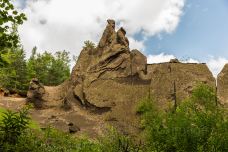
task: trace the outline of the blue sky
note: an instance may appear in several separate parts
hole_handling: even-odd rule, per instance
[[[127,31],[130,42],[130,47],[140,49],[148,58],[148,62],[151,63],[167,61],[171,58],[176,57],[182,60],[188,60],[202,62],[206,62],[213,74],[216,76],[228,61],[228,0],[131,0],[131,4],[126,0],[115,0],[111,1],[107,0],[68,0],[67,3],[62,0],[16,0],[16,4],[26,13],[28,19],[19,30],[22,42],[28,54],[30,54],[32,47],[37,46],[40,51],[49,50],[47,51],[67,50],[73,55],[78,55],[85,40],[90,40],[98,42],[106,23],[105,20],[108,18],[113,18],[124,27]]]
[[[161,34],[162,38],[158,37],[151,37],[146,43],[146,52],[149,54],[153,53],[158,54],[164,52],[168,54],[172,54],[180,58],[193,58],[197,59],[201,61],[205,61],[210,55],[216,57],[224,57],[228,58],[228,0],[188,0],[184,8],[184,14],[181,18],[180,23],[174,32],[170,34]]]

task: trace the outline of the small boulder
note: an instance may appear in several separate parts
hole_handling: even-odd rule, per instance
[[[71,121],[68,125],[69,126],[73,126],[74,125]]]
[[[6,98],[7,97],[10,95],[10,91],[6,89],[3,89],[3,94]]]
[[[172,59],[168,62],[171,63],[180,63],[180,61],[176,58],[174,59]]]
[[[29,103],[33,103],[35,108],[42,108],[43,106],[43,104],[44,100],[42,98],[45,93],[45,91],[44,87],[39,81],[37,78],[33,78],[30,82],[29,91],[28,89],[27,96],[27,102]]]
[[[69,133],[75,133],[81,130],[80,129],[80,128],[76,126],[72,123],[69,125]]]

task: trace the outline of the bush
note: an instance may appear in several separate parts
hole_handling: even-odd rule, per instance
[[[29,107],[26,107],[24,108],[18,112],[13,112],[9,110],[8,110],[1,115],[2,119],[0,126],[0,151],[14,151],[14,149],[12,145],[14,145],[19,142],[20,136],[24,134],[24,133],[28,127],[30,118],[28,117],[28,113]]]
[[[75,138],[69,134],[56,130],[50,127],[42,131],[39,129],[31,129],[30,118],[29,120],[28,114],[29,106],[17,112],[13,112],[9,110],[3,112],[2,119],[0,137],[0,151],[5,152],[107,152],[105,151],[114,152],[139,152],[141,147],[134,144],[130,138],[124,136],[119,133],[113,128],[108,131],[106,135],[98,140],[90,140],[86,138],[78,138],[80,137]]]
[[[144,147],[140,144],[136,144],[136,142],[134,141],[129,137],[123,135],[119,133],[118,132],[117,130],[112,127],[108,130],[108,134],[107,132],[104,137],[100,139],[101,151],[104,152],[142,152],[143,148]]]
[[[216,97],[213,89],[206,85],[201,84],[195,88],[191,97],[183,102],[178,106],[174,112],[171,110],[167,112],[159,111],[156,107],[154,103],[151,99],[144,100],[141,104],[139,108],[139,112],[141,113],[142,123],[145,129],[144,131],[148,149],[148,151],[162,151],[166,152],[171,151],[173,152],[178,151],[184,151],[188,152],[197,151],[228,151],[228,125],[226,111],[220,107],[216,107]]]
[[[92,41],[86,40],[84,43],[83,49],[89,49],[90,50],[95,49],[95,45]]]
[[[17,112],[13,112],[9,110],[3,113],[3,119],[0,125],[0,129],[2,137],[3,142],[9,143],[10,144],[14,144],[16,143],[18,138],[28,127],[29,121],[30,119],[27,114],[28,114],[28,110],[29,108],[25,107],[27,108],[23,108],[21,111]]]

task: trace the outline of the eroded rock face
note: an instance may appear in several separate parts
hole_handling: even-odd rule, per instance
[[[160,106],[160,107],[165,108],[169,105],[166,103],[170,102],[172,104],[174,103],[174,99],[176,98],[178,103],[189,96],[192,92],[192,89],[199,83],[204,83],[209,85],[215,88],[216,85],[215,80],[212,74],[206,65],[206,64],[183,63],[176,62],[172,62],[170,63],[153,64],[148,66],[148,72],[151,76],[151,83],[150,87],[151,95]]]
[[[29,91],[28,89],[27,98],[27,102],[32,103],[34,104],[35,108],[42,108],[43,106],[43,101],[44,103],[43,96],[45,94],[45,90],[43,85],[41,84],[37,78],[33,78],[30,82]]]
[[[173,101],[174,83],[175,83],[177,101],[180,101],[190,95],[193,88],[198,82],[203,82],[215,87],[215,80],[205,64],[188,64],[180,63],[177,59],[169,61],[168,63],[148,65],[146,57],[139,50],[134,50],[130,51],[129,46],[129,42],[126,36],[126,31],[121,27],[116,33],[115,28],[115,20],[108,20],[107,25],[98,46],[95,48],[84,47],[72,72],[70,81],[70,85],[67,97],[68,101],[78,102],[85,107],[92,108],[96,113],[104,115],[109,120],[114,120],[108,123],[110,123],[119,129],[128,133],[137,133],[138,125],[138,118],[136,115],[136,107],[141,100],[149,95],[153,96],[155,100],[161,107],[165,108],[168,101]]]
[[[71,80],[74,85],[74,95],[78,98],[81,103],[85,105],[89,103],[95,106],[100,107],[101,106],[108,107],[113,104],[108,101],[104,100],[97,100],[97,97],[92,97],[91,95],[90,88],[94,89],[94,83],[99,83],[105,80],[114,80],[126,78],[133,75],[140,75],[143,71],[145,74],[146,68],[146,57],[139,52],[140,51],[135,50],[131,52],[129,48],[129,42],[126,36],[126,31],[121,27],[116,33],[115,28],[115,21],[111,20],[106,21],[108,24],[97,47],[93,49],[89,48],[84,48],[81,52],[76,65],[73,69]],[[98,84],[96,88],[99,88]]]
[[[140,51],[136,50],[132,50],[131,53],[131,71],[132,73],[130,74],[134,75],[139,74],[140,76],[144,74],[146,74],[147,70],[147,59]]]
[[[106,21],[108,22],[108,23],[104,31],[101,39],[98,46],[99,48],[103,48],[108,45],[112,43],[115,38],[116,34],[115,36],[115,21],[110,19]]]
[[[217,93],[219,101],[221,104],[227,106],[228,104],[228,65],[227,63],[219,74],[217,78]]]

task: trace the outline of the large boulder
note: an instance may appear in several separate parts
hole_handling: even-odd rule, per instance
[[[227,107],[228,103],[228,64],[226,64],[222,70],[218,75],[217,80],[217,92],[218,98],[221,104],[226,105]]]
[[[35,108],[42,108],[43,106],[43,101],[44,103],[43,97],[45,93],[45,90],[43,85],[41,84],[37,78],[33,78],[30,82],[29,89],[27,93],[27,102],[29,103],[33,103]]]

